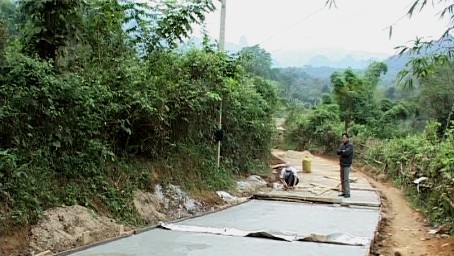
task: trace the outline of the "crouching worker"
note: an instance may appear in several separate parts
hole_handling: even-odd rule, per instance
[[[299,178],[298,178],[296,169],[288,163],[286,163],[284,168],[281,170],[280,177],[280,182],[284,185],[284,189],[286,190],[290,188],[290,189],[294,189],[294,188],[299,182]]]

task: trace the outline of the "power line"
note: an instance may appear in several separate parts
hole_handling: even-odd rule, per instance
[[[403,15],[390,25],[382,29],[383,30],[389,29],[391,27],[398,24],[401,20],[408,16],[408,13],[407,13]],[[404,6],[404,9],[408,9],[412,4],[413,6],[413,3],[409,3],[405,8]]]
[[[326,8],[326,6],[325,6],[306,16],[294,23],[295,24],[290,25],[279,32],[275,34],[260,42],[259,44],[261,44],[268,41],[278,35],[283,33],[287,31],[304,21],[308,19],[322,11],[322,10]],[[345,19],[339,23],[343,23],[352,18],[363,14],[365,11],[373,9],[374,8],[366,8],[363,10],[353,14],[355,16],[350,16]],[[303,39],[307,39],[311,37],[310,36],[307,36]]]
[[[279,32],[272,35],[260,42],[259,44],[261,44],[268,41],[276,36],[285,32],[297,25],[306,20],[310,18],[320,12],[325,8],[325,6],[308,15],[299,20],[293,24],[285,28]]]
[[[338,23],[336,24],[341,24],[353,18],[361,15],[364,14],[365,11],[372,9],[373,8],[366,8],[353,14],[353,16],[350,16],[344,19]],[[305,20],[311,16],[315,15],[316,14],[325,8],[326,7],[322,7],[322,8],[313,13],[306,17],[296,23],[291,25],[285,29],[286,30],[279,32],[282,33],[286,31],[300,23],[304,20]],[[260,44],[269,40],[270,39],[271,39],[276,35],[274,35],[261,42]],[[313,37],[314,36],[306,36],[303,38],[299,38],[302,39],[309,39]]]
[[[288,31],[297,25],[307,20],[322,11],[326,8],[326,5],[304,17],[292,24],[284,28],[278,32],[273,34],[267,38],[259,42],[260,45],[284,33]],[[394,26],[399,24],[404,18],[408,16],[408,12],[397,19],[390,25],[384,28],[376,28],[382,31],[387,29],[391,29]],[[343,23],[353,18],[364,14],[364,12],[370,10],[371,10],[375,9],[370,7],[363,10],[353,14],[353,16],[350,16],[338,23],[337,24]],[[408,9],[414,3],[412,2],[405,6],[404,9]],[[304,39],[308,39],[313,37],[315,35],[309,35],[305,37],[304,38]]]
[[[295,26],[308,19],[318,13],[322,11],[326,6],[325,6],[321,8],[299,20],[293,24],[289,26],[277,33],[260,42],[259,44],[261,44],[268,41],[276,36],[285,32],[289,30]],[[352,15],[343,20],[339,23],[337,24],[341,24],[355,17],[357,17],[364,14],[364,12],[369,10],[373,10],[374,8],[369,7],[362,10]],[[408,14],[405,14],[399,18],[389,26],[386,27],[380,30],[390,29],[389,28],[391,27],[398,24],[401,20],[408,16]],[[409,3],[404,9],[408,9],[412,4],[413,3]],[[307,36],[303,39],[308,39],[312,37],[313,36]]]

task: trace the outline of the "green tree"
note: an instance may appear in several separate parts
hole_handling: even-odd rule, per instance
[[[13,1],[9,0],[0,0],[0,59],[1,59],[8,40],[9,39],[11,34],[15,34],[16,33],[16,29],[15,28],[17,24],[15,19],[16,15],[16,7]]]
[[[240,57],[243,59],[244,63],[245,70],[250,73],[264,78],[271,78],[271,73],[272,61],[271,54],[265,50],[259,47],[259,45],[254,45],[256,46],[242,48],[239,52]]]
[[[22,18],[25,22],[23,25],[24,31],[22,31],[24,43],[27,52],[31,54],[37,54],[40,58],[56,61],[59,54],[61,55],[64,47],[71,41],[77,40],[82,24],[82,11],[86,1],[78,0],[21,0],[19,3],[20,11],[23,16]]]
[[[379,110],[379,105],[375,96],[378,83],[381,75],[387,72],[387,65],[381,62],[373,62],[367,67],[364,77],[362,77],[355,73],[350,69],[345,70],[343,73],[338,72],[334,72],[331,77],[331,83],[333,87],[333,92],[336,103],[339,105],[340,109],[341,118],[344,122],[344,127],[347,132],[351,122],[363,125],[374,123],[381,118],[381,113]]]
[[[3,20],[7,20],[13,17],[14,15],[15,9],[15,5],[13,1],[11,0],[0,0],[0,19]]]
[[[5,47],[6,47],[7,42],[9,35],[8,37],[8,32],[6,22],[0,20],[0,61],[2,57],[3,56]]]
[[[12,0],[0,0],[0,21],[3,21],[7,26],[9,33],[15,35],[17,32],[17,27],[16,27],[19,23],[17,12],[17,8],[15,2]]]
[[[454,66],[454,62],[450,62],[444,65],[438,65],[434,71],[434,73],[422,79],[421,82],[422,89],[419,95],[419,100],[420,108],[425,116],[432,118],[439,122],[441,125],[438,131],[440,135],[444,134],[449,126],[450,122],[454,119],[454,78],[453,74]]]
[[[380,79],[380,76],[386,74],[387,70],[388,69],[386,64],[382,62],[379,62],[375,61],[370,64],[366,70],[365,74],[365,78],[370,88],[367,89],[371,91],[372,92],[374,92],[377,86]]]
[[[293,109],[290,111],[290,115],[286,121],[287,131],[284,137],[288,145],[296,145],[298,149],[304,149],[319,150],[319,147],[326,151],[333,151],[338,145],[338,139],[339,135],[342,131],[343,124],[339,118],[339,105],[326,103],[318,106],[314,109],[310,111],[297,116],[298,109]],[[300,108],[298,112],[302,112]]]
[[[344,130],[348,131],[351,123],[360,115],[363,110],[360,108],[367,99],[364,94],[365,90],[364,81],[350,69],[348,69],[342,73],[334,72],[331,76],[331,81],[333,88],[334,97],[336,102],[339,106],[340,119],[344,121]]]
[[[426,40],[420,37],[413,41],[412,41],[410,46],[405,45],[396,47],[400,50],[399,54],[410,53],[414,57],[406,64],[406,68],[399,73],[399,80],[404,82],[403,86],[413,87],[415,78],[422,78],[435,73],[438,65],[443,65],[452,60],[454,53],[452,45],[452,31],[454,28],[454,6],[450,0],[415,0],[407,13],[410,18],[425,8],[429,2],[430,2],[443,10],[439,13],[439,17],[441,20],[448,19],[447,28],[438,40]],[[390,26],[390,37],[392,34],[392,26]]]
[[[232,182],[232,173],[252,172],[265,165],[274,132],[272,117],[277,99],[273,83],[260,77],[246,75],[242,61],[238,57],[206,48],[202,50],[193,49],[184,53],[172,50],[173,44],[189,34],[191,22],[201,23],[212,5],[212,1],[155,1],[156,6],[140,4],[135,1],[96,0],[92,1],[23,0],[18,2],[21,13],[20,40],[6,40],[6,54],[2,55],[0,70],[0,180],[0,223],[2,230],[6,224],[12,229],[36,223],[46,209],[60,205],[78,204],[93,207],[104,206],[119,220],[139,225],[131,198],[135,190],[152,188],[152,182],[171,182],[197,189],[226,189]],[[221,166],[217,168],[213,133],[216,129],[218,109],[222,95],[224,120],[226,134],[223,146]],[[147,167],[136,168],[135,164],[147,161]],[[151,174],[157,174],[165,179],[153,180]],[[134,21],[135,25],[128,27],[126,23]]]
[[[146,54],[164,48],[173,48],[177,46],[177,42],[181,41],[188,36],[192,30],[192,25],[197,24],[202,24],[205,20],[205,15],[216,8],[211,0],[192,0],[176,1],[172,0],[158,1],[152,1],[145,3],[132,0],[124,0],[122,1],[126,14],[126,23],[128,26],[127,31],[136,47],[140,48],[141,54]]]
[[[384,96],[389,99],[392,100],[394,100],[397,96],[397,91],[395,87],[393,86],[388,88],[385,91]]]
[[[287,68],[278,68],[274,74],[274,78],[279,84],[281,91],[281,97],[285,99],[287,102],[296,101],[304,105],[310,106],[309,108],[318,104],[322,101],[321,98],[324,89],[330,91],[326,83],[329,83],[329,81],[324,81],[320,79],[313,77],[307,73],[301,68],[295,68],[289,67]]]

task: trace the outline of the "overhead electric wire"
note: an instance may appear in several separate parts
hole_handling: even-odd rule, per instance
[[[273,38],[278,35],[283,33],[287,31],[295,26],[308,19],[320,12],[324,9],[325,9],[325,6],[308,15],[299,20],[293,24],[290,25],[282,30],[279,31],[281,32],[276,33],[261,41],[259,44],[261,44]]]
[[[259,43],[260,45],[276,37],[277,36],[286,32],[297,25],[317,14],[327,7],[325,6],[321,8],[320,8],[314,12],[306,16],[294,23],[288,26],[276,33],[263,40]],[[345,19],[339,23],[338,24],[344,23],[345,22],[353,18],[363,14],[365,11],[375,9],[373,8],[365,8],[365,9],[361,11],[354,14],[354,16],[350,16]],[[390,29],[389,28],[396,25],[403,19],[408,16],[408,12],[406,14],[402,16],[395,21],[389,26],[386,27],[380,30]],[[407,5],[404,9],[408,9],[414,3],[412,2]],[[303,39],[307,39],[312,37],[311,36],[307,36]]]

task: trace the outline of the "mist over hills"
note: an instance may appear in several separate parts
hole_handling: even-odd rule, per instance
[[[359,51],[349,51],[342,49],[332,49],[289,50],[283,49],[269,51],[273,60],[274,67],[278,68],[293,67],[300,68],[309,75],[315,78],[324,79],[329,79],[330,75],[335,71],[339,71],[347,68],[351,68],[356,71],[360,72],[365,69],[374,61],[384,61],[388,66],[388,73],[383,75],[381,85],[393,85],[396,74],[403,68],[409,59],[409,55],[405,53],[402,57],[395,55],[391,56],[388,54]],[[236,52],[247,46],[247,39],[242,38],[240,44],[226,42],[225,49],[230,52]]]
[[[267,50],[271,55],[274,63],[274,67],[282,68],[285,67],[301,67],[305,66],[320,67],[329,67],[339,69],[349,68],[356,69],[364,69],[373,61],[383,61],[390,57],[389,54],[369,52],[359,51],[350,51],[339,48],[325,48],[302,50],[290,50],[282,48],[283,49],[271,50]],[[252,46],[247,44],[247,38],[242,37],[238,44],[229,42],[226,42],[225,47],[226,50],[232,52],[236,52],[242,49],[243,47]]]
[[[305,66],[320,67],[329,67],[337,69],[351,68],[356,69],[364,69],[373,61],[384,61],[390,56],[386,54],[369,52],[355,51],[349,51],[342,49],[332,48],[334,49],[321,49],[299,50],[293,50],[281,49],[268,51],[272,56],[274,67],[280,68],[287,67],[301,67]],[[225,50],[232,53],[240,51],[244,47],[251,46],[253,45],[249,45],[246,37],[242,37],[239,41],[239,43],[225,42]],[[185,45],[201,45],[202,40],[198,38],[192,38],[187,41]]]
[[[379,85],[384,87],[395,86],[396,78],[398,72],[405,68],[406,63],[414,56],[407,52],[399,56],[397,53],[394,55],[379,53],[359,51],[349,51],[342,49],[331,48],[333,49],[288,50],[286,49],[281,49],[269,51],[273,60],[273,66],[276,68],[285,68],[289,67],[301,69],[302,71],[315,78],[327,80],[334,71],[339,71],[347,68],[351,68],[357,72],[361,72],[365,70],[372,61],[381,61],[387,64],[388,68],[388,72],[382,76]],[[242,37],[238,43],[225,42],[225,50],[232,53],[240,51],[243,47],[252,46],[248,44],[246,37]],[[453,42],[448,40],[436,42],[432,47],[425,50],[419,55],[426,55],[432,52],[440,52],[448,46],[453,46]],[[189,45],[196,46],[201,46],[202,40],[197,38],[192,38],[184,44],[183,49]]]
[[[382,61],[389,57],[389,55],[377,53],[354,51],[354,52],[341,49],[323,49],[297,50],[288,50],[283,49],[270,52],[275,62],[276,67],[286,67],[290,66],[297,67],[308,66],[319,67],[346,68],[361,69],[365,68],[373,61]]]

